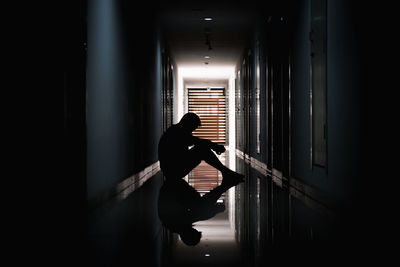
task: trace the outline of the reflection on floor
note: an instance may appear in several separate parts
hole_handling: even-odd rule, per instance
[[[188,180],[189,184],[193,187],[202,195],[208,192],[217,186],[221,184],[222,180],[222,176],[221,172],[204,161],[203,161],[188,174]],[[223,165],[226,165],[226,157],[224,153],[220,155],[216,155]],[[223,200],[225,197],[225,193],[221,196],[220,200]]]
[[[241,251],[238,244],[235,239],[235,234],[229,223],[227,211],[217,215],[210,220],[198,222],[194,225],[196,229],[202,232],[202,238],[199,244],[193,247],[185,245],[182,241],[178,240],[177,245],[172,249],[173,266],[240,266],[244,266]]]

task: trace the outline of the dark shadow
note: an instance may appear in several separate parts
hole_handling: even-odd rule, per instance
[[[88,245],[88,254],[87,262],[92,266],[128,266],[135,262],[146,262],[146,266],[161,266],[162,244],[162,226],[157,214],[157,203],[158,195],[162,182],[162,176],[160,171],[132,193],[124,200],[115,200],[107,202],[101,207],[91,213],[89,218]]]
[[[214,217],[216,214],[225,210],[225,206],[216,202],[220,196],[230,188],[244,181],[244,176],[233,171],[222,164],[214,153],[220,154],[225,152],[225,147],[209,140],[196,137],[192,135],[192,132],[201,125],[200,118],[194,113],[187,113],[182,118],[179,123],[168,128],[162,136],[159,143],[159,156],[160,166],[166,179],[160,190],[158,205],[158,214],[164,226],[173,232],[179,234],[183,242],[187,245],[193,246],[199,243],[202,233],[193,228],[193,223]],[[224,179],[221,184],[202,196],[191,186],[186,182],[183,178],[199,164],[203,160],[221,172]]]

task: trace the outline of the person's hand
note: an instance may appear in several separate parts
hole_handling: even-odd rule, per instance
[[[217,144],[214,149],[215,152],[219,155],[227,150],[225,148],[223,145]]]

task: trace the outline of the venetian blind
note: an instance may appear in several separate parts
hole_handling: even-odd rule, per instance
[[[202,125],[192,133],[193,135],[201,138],[205,138],[217,143],[225,144],[226,140],[226,105],[225,92],[224,88],[188,88],[188,112],[194,112],[200,116]]]

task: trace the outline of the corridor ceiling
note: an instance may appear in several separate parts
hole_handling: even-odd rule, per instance
[[[254,21],[257,16],[256,5],[246,5],[246,3],[238,4],[234,2],[220,2],[216,1],[212,2],[202,1],[188,1],[183,4],[169,4],[162,8],[160,15],[161,21],[167,44],[173,59],[178,67],[197,66],[207,66],[211,67],[230,66],[235,66],[244,50],[251,35],[251,30],[254,29]],[[212,20],[204,20],[207,18],[212,18]],[[207,56],[211,58],[204,58]]]

